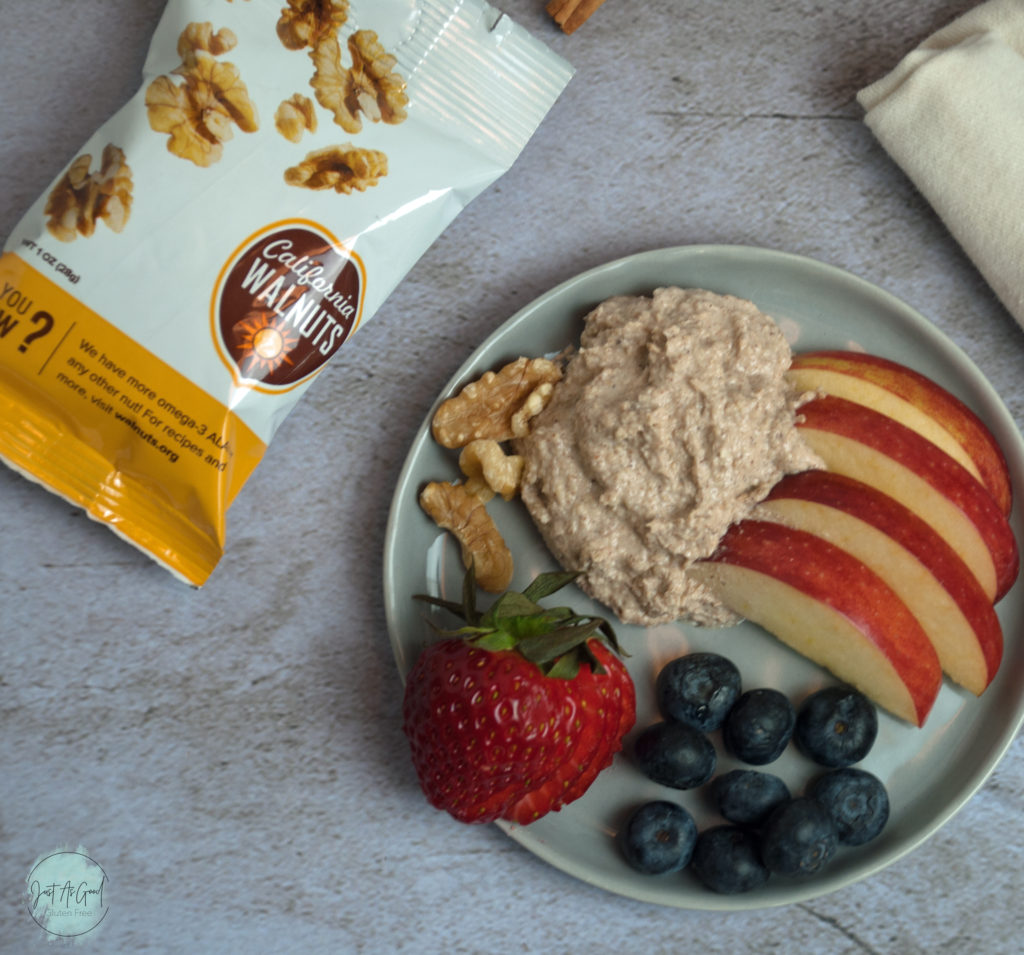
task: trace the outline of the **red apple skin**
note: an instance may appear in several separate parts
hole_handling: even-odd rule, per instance
[[[779,582],[846,619],[882,655],[908,691],[914,714],[899,714],[922,726],[941,687],[942,671],[935,649],[913,614],[880,577],[860,561],[821,537],[774,522],[745,519],[730,526],[712,557],[693,565],[731,564]],[[835,676],[854,685],[871,697],[870,675],[836,671]],[[714,574],[698,575],[713,587]],[[776,636],[788,643],[787,635],[779,632]]]
[[[827,395],[801,404],[797,426],[802,430],[816,430],[833,433],[859,442],[892,459],[916,475],[958,507],[977,529],[991,554],[996,574],[994,601],[1001,599],[1014,583],[1019,571],[1019,555],[1016,541],[1006,517],[983,485],[961,465],[937,446],[911,429],[886,415],[847,399]]]
[[[988,427],[966,404],[936,382],[904,365],[883,357],[859,352],[838,350],[822,350],[795,355],[790,368],[797,372],[817,370],[836,373],[863,380],[903,400],[928,416],[958,444],[977,469],[981,481],[993,496],[1005,516],[1010,514],[1013,501],[1011,476],[1002,448]],[[838,396],[856,400],[849,389],[843,388]],[[809,375],[807,380],[812,383],[814,376]]]
[[[949,675],[978,695],[991,683],[1001,663],[1003,652],[1003,634],[998,616],[973,574],[952,547],[926,522],[899,502],[873,487],[841,474],[818,470],[788,475],[777,483],[754,512],[754,516],[786,523],[784,517],[772,514],[771,503],[789,500],[805,501],[843,512],[869,525],[889,537],[927,570],[960,611],[973,634],[973,642],[983,664],[983,673],[973,672],[968,679],[959,665],[947,665],[941,646],[936,647],[943,667]]]

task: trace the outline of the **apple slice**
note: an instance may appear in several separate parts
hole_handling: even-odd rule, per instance
[[[755,507],[751,516],[759,520],[770,520],[812,533],[835,544],[868,566],[886,581],[920,623],[935,648],[943,670],[955,682],[979,696],[997,673],[1003,653],[1003,635],[997,614],[972,573],[945,540],[927,523],[893,498],[861,482],[839,474],[818,470],[789,475],[776,484],[763,502]]]
[[[788,378],[801,390],[816,390],[860,403],[890,416],[938,445],[985,485],[1005,515],[1009,515],[1012,507],[1012,483],[1005,456],[995,437],[979,417],[958,398],[929,378],[901,364],[881,357],[859,352],[838,350],[801,353],[793,358]]]
[[[981,483],[939,447],[888,415],[846,399],[828,395],[811,400],[800,407],[797,425],[804,440],[825,462],[826,469],[864,482],[895,498],[926,521],[948,542],[971,569],[989,599],[995,601],[1003,597],[1018,576],[1019,556],[1011,526],[995,501]]]
[[[863,692],[889,712],[918,726],[922,726],[940,689],[942,673],[937,654],[923,628],[900,598],[879,575],[844,550],[816,535],[773,522],[746,519],[730,526],[712,557],[694,564],[689,571],[710,588],[730,609],[767,630],[789,646]]]

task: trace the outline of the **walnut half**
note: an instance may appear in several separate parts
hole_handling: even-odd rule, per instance
[[[496,371],[487,371],[478,379],[468,384],[456,395],[443,402],[436,411],[432,423],[432,435],[443,447],[458,448],[478,439],[490,439],[499,442],[522,436],[527,432],[529,419],[543,409],[552,394],[553,384],[561,378],[561,366],[549,359],[521,357]]]

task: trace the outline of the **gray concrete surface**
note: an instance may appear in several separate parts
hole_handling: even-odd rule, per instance
[[[968,353],[1024,424],[1024,333],[1003,309],[932,211],[869,134],[853,96],[929,33],[972,5],[968,0],[864,0],[857,2],[703,0],[609,0],[584,28],[566,38],[553,27],[540,0],[504,0],[498,5],[574,63],[577,75],[512,170],[461,214],[304,398],[230,513],[228,553],[205,589],[192,592],[66,504],[3,468],[0,485],[0,951],[26,953],[50,951],[20,900],[33,859],[60,844],[85,845],[111,875],[110,917],[92,947],[101,952],[598,953],[1007,953],[1019,951],[1018,886],[1022,869],[1024,756],[1019,739],[979,794],[938,834],[891,867],[839,893],[788,907],[730,915],[677,911],[614,896],[570,878],[521,849],[494,827],[459,827],[428,808],[416,788],[400,730],[400,689],[382,611],[381,552],[391,492],[407,447],[440,386],[493,327],[551,286],[586,268],[635,251],[692,243],[750,244],[799,253],[850,270],[917,307]],[[74,4],[8,0],[0,5],[0,229],[3,236],[89,134],[134,91],[161,0],[78,0]]]

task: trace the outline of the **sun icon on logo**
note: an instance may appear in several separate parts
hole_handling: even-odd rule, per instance
[[[262,379],[268,376],[283,363],[294,364],[288,354],[296,347],[299,339],[295,330],[281,327],[274,323],[273,313],[253,312],[235,326],[239,351],[239,366],[246,377]]]

